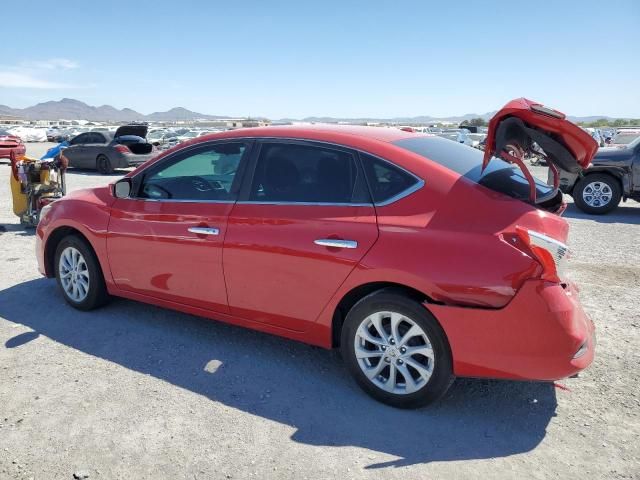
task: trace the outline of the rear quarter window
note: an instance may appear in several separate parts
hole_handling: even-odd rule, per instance
[[[374,202],[378,204],[393,201],[393,200],[411,192],[413,188],[417,188],[422,181],[412,174],[389,162],[368,154],[361,154],[361,157],[365,171],[366,176]]]
[[[480,184],[493,190],[521,200],[529,200],[529,184],[519,168],[497,157],[493,157],[484,171],[482,169],[483,157],[484,153],[477,149],[443,138],[427,136],[422,136],[393,142],[398,146],[439,164],[459,174],[472,182]],[[545,183],[536,179],[536,194],[539,199],[550,194],[553,189]]]

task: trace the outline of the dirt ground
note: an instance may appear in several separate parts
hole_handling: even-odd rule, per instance
[[[580,284],[582,301],[597,325],[598,343],[595,363],[578,377],[553,383],[458,380],[441,403],[418,411],[399,411],[372,401],[350,380],[337,353],[126,300],[117,300],[101,310],[84,314],[66,306],[53,281],[41,278],[36,269],[33,231],[22,229],[11,210],[8,166],[2,164],[0,176],[0,479],[69,479],[86,476],[91,479],[357,478],[396,479],[467,478],[640,478],[640,205],[629,201],[612,214],[601,217],[587,217],[570,205],[565,215],[571,226],[571,276]],[[69,172],[68,189],[102,185],[118,176],[103,177],[92,172]],[[29,145],[29,154],[39,155],[48,145]]]

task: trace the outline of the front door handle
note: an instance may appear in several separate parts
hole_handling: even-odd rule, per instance
[[[329,239],[318,239],[313,242],[317,245],[328,247],[339,248],[355,249],[358,245],[357,241],[351,240]]]
[[[198,227],[191,227],[187,229],[191,233],[202,235],[219,235],[219,232],[220,233],[218,228]]]

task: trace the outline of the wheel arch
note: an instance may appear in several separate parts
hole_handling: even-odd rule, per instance
[[[79,230],[70,226],[60,226],[53,231],[48,237],[44,249],[45,270],[48,278],[55,278],[56,274],[55,264],[55,253],[60,242],[66,237],[70,235],[74,235],[82,239],[90,247],[97,259],[98,257],[95,249],[87,237]]]
[[[627,194],[627,186],[625,185],[624,178],[626,173],[622,169],[606,167],[608,168],[598,168],[597,166],[591,168],[584,172],[581,178],[585,179],[591,176],[596,174],[607,175],[614,179],[617,182],[621,189],[621,192],[623,196]]]
[[[434,301],[427,295],[412,287],[398,283],[382,281],[376,281],[363,284],[353,288],[344,295],[337,305],[333,313],[331,331],[331,344],[332,348],[336,348],[340,347],[342,327],[345,319],[348,313],[355,304],[363,298],[375,292],[383,290],[393,290],[414,300],[419,303],[434,303]]]

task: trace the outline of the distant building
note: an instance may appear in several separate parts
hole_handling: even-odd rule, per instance
[[[0,125],[5,126],[10,126],[23,125],[28,123],[29,122],[24,119],[16,116],[3,114],[0,114]]]

